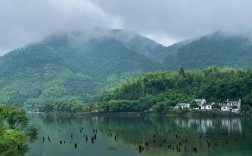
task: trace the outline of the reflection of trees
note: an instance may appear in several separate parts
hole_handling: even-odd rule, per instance
[[[120,147],[117,145],[122,145],[126,148],[137,151],[136,149],[140,145],[144,145],[145,142],[149,142],[149,146],[145,147],[144,154],[148,155],[159,156],[166,155],[168,149],[164,147],[170,144],[174,147],[181,142],[183,148],[185,147],[190,150],[195,146],[199,147],[199,152],[203,153],[208,152],[207,141],[211,142],[212,145],[216,142],[219,146],[214,148],[222,148],[237,143],[233,141],[238,137],[238,139],[242,139],[240,133],[248,133],[247,138],[252,137],[248,128],[242,129],[242,122],[250,123],[244,126],[252,127],[252,123],[249,120],[243,121],[245,119],[235,118],[193,118],[179,117],[151,116],[126,116],[128,115],[120,116],[115,115],[99,116],[74,117],[64,116],[48,116],[34,115],[32,118],[41,131],[41,137],[45,134],[49,134],[52,136],[52,140],[56,140],[58,141],[62,139],[66,140],[66,141],[70,139],[70,133],[73,132],[75,140],[83,143],[84,141],[79,131],[80,126],[84,126],[84,130],[85,134],[92,134],[92,128],[98,128],[98,140],[96,145],[101,146],[98,142],[103,141],[107,144],[103,144],[105,151],[108,146],[115,147]],[[185,155],[185,152],[177,153],[175,149],[174,151],[169,150],[170,155]],[[46,148],[45,153],[50,153],[52,149]],[[61,145],[57,144],[56,143],[55,148],[61,148]],[[228,138],[229,145],[224,143]],[[117,136],[117,141],[113,140],[115,135]],[[60,134],[57,129],[62,129]],[[107,135],[112,133],[112,137]],[[188,139],[187,143],[185,143],[185,139]],[[155,135],[155,144],[153,135]],[[212,147],[209,151],[213,151]]]
[[[193,135],[190,136],[193,137],[197,134],[189,129],[177,129],[173,123],[173,119],[165,117],[148,117],[144,116],[146,117],[141,117],[127,118],[129,117],[119,118],[118,118],[109,117],[101,119],[105,122],[98,122],[98,128],[103,130],[104,133],[111,133],[115,135],[118,135],[118,141],[127,147],[134,149],[139,145],[143,145],[145,142],[149,142],[149,152],[158,152],[158,153],[154,154],[154,153],[151,154],[158,155],[163,152],[166,152],[162,149],[157,150],[159,151],[154,151],[158,148],[152,148],[162,143],[164,146],[164,141],[165,139],[167,144],[170,143],[174,144],[178,143],[178,141],[175,136],[177,134],[181,136],[185,136],[188,132]],[[156,135],[155,140],[155,146],[153,143],[153,135]],[[147,148],[146,151],[148,150]]]
[[[140,144],[143,145],[147,141],[151,144],[147,147],[145,151],[150,155],[165,155],[167,150],[163,147],[171,143],[173,147],[181,141],[183,145],[183,148],[186,147],[191,150],[194,146],[201,147],[198,149],[202,152],[205,152],[209,150],[206,144],[208,140],[213,147],[214,142],[217,144],[215,148],[221,148],[226,145],[225,141],[228,140],[230,144],[235,143],[235,140],[239,139],[239,135],[234,135],[230,136],[229,134],[242,134],[242,126],[240,118],[224,118],[220,119],[216,118],[197,118],[175,117],[152,117],[146,116],[144,117],[133,117],[135,118],[125,117],[118,118],[112,117],[98,118],[97,124],[98,128],[103,130],[103,133],[111,133],[119,136],[119,142],[129,148],[136,149]],[[153,135],[156,135],[155,143],[153,143],[154,140]],[[188,140],[186,145],[184,139]],[[179,139],[175,137],[178,135]],[[169,152],[175,152],[174,150]]]

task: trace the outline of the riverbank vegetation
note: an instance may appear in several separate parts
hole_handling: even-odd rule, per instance
[[[176,110],[170,109],[177,104],[175,103],[184,102],[190,103],[194,98],[203,98],[219,103],[229,98],[242,98],[242,109],[247,112],[251,112],[252,100],[252,93],[251,89],[252,83],[252,69],[245,70],[243,69],[225,68],[210,67],[200,70],[190,70],[186,71],[182,68],[178,71],[169,71],[149,72],[138,78],[129,80],[126,81],[119,86],[111,94],[102,95],[99,102],[102,110],[110,112],[131,111],[153,111],[160,114],[163,114],[176,111],[179,113],[184,113],[183,110]]]
[[[174,113],[177,114],[184,114],[188,112],[188,109],[172,109],[176,104],[182,102],[191,103],[194,98],[204,98],[214,102],[213,108],[219,109],[219,103],[228,99],[226,98],[234,98],[238,99],[241,98],[242,102],[241,110],[246,113],[252,112],[252,93],[251,89],[252,83],[252,69],[245,70],[243,69],[227,68],[209,67],[201,70],[185,70],[182,68],[178,71],[168,71],[148,72],[137,78],[127,80],[122,83],[111,92],[106,94],[101,95],[98,101],[91,104],[75,103],[70,104],[66,103],[49,103],[39,107],[39,111],[44,112],[63,112],[70,113],[93,112],[154,112],[160,114]]]
[[[11,104],[9,105],[0,105],[0,152],[2,152],[12,148],[15,148],[22,149],[23,144],[27,141],[31,139],[36,139],[37,133],[38,135],[37,128],[34,126],[29,126],[29,118],[27,115],[25,110],[17,108],[17,105]]]

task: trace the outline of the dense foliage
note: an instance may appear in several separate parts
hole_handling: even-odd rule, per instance
[[[17,147],[21,148],[22,144],[27,141],[30,136],[30,139],[34,139],[36,138],[38,133],[36,127],[32,125],[33,126],[28,126],[29,120],[29,118],[26,113],[24,109],[21,109],[17,108],[17,105],[11,104],[7,105],[0,105],[0,152],[1,152],[8,149]]]
[[[165,113],[169,111],[171,107],[180,102],[191,102],[195,98],[204,98],[208,101],[218,103],[228,99],[242,99],[242,105],[247,105],[252,106],[252,93],[251,89],[252,85],[252,69],[246,70],[240,69],[209,67],[201,70],[197,70],[185,71],[182,67],[179,71],[151,72],[147,73],[136,79],[132,79],[124,82],[112,93],[101,96],[100,105],[104,111],[149,111],[150,109],[159,113]]]
[[[42,112],[52,112],[69,113],[80,113],[91,112],[98,111],[99,109],[99,107],[94,103],[62,103],[47,103],[49,104],[41,105],[37,111]]]

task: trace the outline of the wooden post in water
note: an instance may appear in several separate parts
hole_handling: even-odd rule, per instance
[[[196,145],[193,149],[193,152],[197,153],[198,150]]]

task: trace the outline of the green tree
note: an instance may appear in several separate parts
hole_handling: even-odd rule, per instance
[[[192,101],[190,104],[190,108],[198,108],[199,107],[195,101]]]
[[[0,139],[1,139],[4,133],[5,128],[4,124],[4,120],[1,114],[0,117]]]
[[[152,107],[152,108],[155,113],[162,114],[166,114],[168,109],[169,108],[162,103],[160,103],[155,105]]]
[[[34,125],[32,125],[28,127],[26,131],[26,133],[30,138],[31,141],[33,141],[37,139],[38,137],[38,128]]]
[[[26,127],[27,126],[29,121],[29,117],[26,115],[26,111],[23,109],[14,109],[16,110],[11,110],[9,113],[7,120],[9,127],[13,129],[19,127],[22,129]]]
[[[242,105],[241,107],[241,111],[245,112],[249,112],[251,110],[251,106],[247,105]]]
[[[8,105],[0,105],[0,139],[1,137],[0,146],[0,153],[4,150],[12,149],[22,144],[27,141],[29,140],[28,134],[32,134],[31,131],[34,133],[36,128],[33,126],[29,128],[30,127],[27,128],[28,123],[29,119],[24,109],[22,109],[18,108],[16,104],[12,104]]]
[[[181,67],[179,71],[179,73],[183,78],[187,78],[186,77],[185,71],[183,67]]]
[[[216,103],[212,105],[212,108],[220,109],[222,107],[218,104]]]

